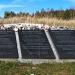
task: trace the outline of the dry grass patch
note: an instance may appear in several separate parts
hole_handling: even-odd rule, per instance
[[[57,27],[58,26],[68,27],[73,29],[74,28],[75,30],[75,19],[73,20],[65,20],[53,18],[45,18],[47,17],[42,18],[30,17],[22,16],[24,17],[14,17],[1,20],[0,19],[0,24],[7,24],[11,23],[9,24],[14,23],[33,23],[38,24],[36,23],[40,24],[38,23],[43,24],[47,24],[51,26],[53,25]]]

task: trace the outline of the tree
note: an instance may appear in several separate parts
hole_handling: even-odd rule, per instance
[[[71,18],[70,11],[69,10],[65,10],[63,15],[63,19],[69,20]]]
[[[4,18],[7,18],[16,16],[16,14],[15,13],[11,11],[11,12],[6,11],[4,14]]]

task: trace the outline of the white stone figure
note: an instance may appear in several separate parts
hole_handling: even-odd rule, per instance
[[[18,31],[18,27],[17,29],[16,27],[12,30],[17,31]]]

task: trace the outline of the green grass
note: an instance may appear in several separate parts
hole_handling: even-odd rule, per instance
[[[64,64],[60,63],[62,64],[56,63],[54,63],[50,64],[52,63],[44,64],[46,63],[42,64],[35,65],[31,64],[23,64],[15,62],[0,62],[0,75],[31,75],[29,74],[34,73],[36,75],[75,75],[75,63],[62,63]]]

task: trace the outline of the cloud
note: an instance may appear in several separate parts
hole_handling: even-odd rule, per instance
[[[21,0],[14,0],[10,3],[13,4],[21,3],[23,1]]]
[[[74,3],[75,3],[75,0],[66,0],[71,2]]]
[[[25,7],[25,5],[8,5],[0,4],[0,8],[6,8],[17,7]]]
[[[19,8],[17,7],[21,8],[25,7],[27,7],[25,8],[30,10],[30,8],[34,6],[37,7],[37,3],[46,1],[48,0],[11,0],[13,1],[6,3],[8,4],[4,4],[0,3],[0,11],[4,10],[8,8]]]
[[[36,2],[40,2],[49,1],[47,0],[14,0],[10,3],[16,4],[21,3],[29,3]]]
[[[28,0],[31,1],[46,1],[44,0]]]
[[[0,4],[0,12],[7,8],[18,8],[27,7],[24,5],[10,5]]]
[[[13,0],[9,3],[11,4],[0,4],[0,9],[7,8],[9,8],[14,7],[12,8],[17,7],[25,7],[33,5],[33,3],[37,2],[38,1],[38,2],[45,1],[47,0],[27,0],[28,1],[24,0]],[[34,5],[35,5],[35,4],[34,3]]]
[[[75,1],[75,0],[71,0],[74,1]]]
[[[42,2],[47,1],[49,0],[27,0],[30,2]]]

